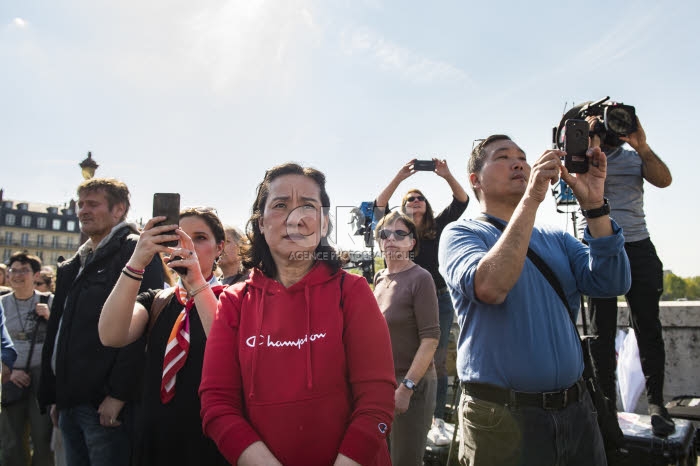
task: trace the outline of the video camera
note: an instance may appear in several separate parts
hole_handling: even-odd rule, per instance
[[[589,116],[593,116],[597,117],[598,121],[590,132],[599,136],[605,145],[616,146],[621,145],[620,136],[627,136],[637,131],[637,121],[635,107],[621,103],[609,101],[610,97],[606,97],[594,102],[586,102],[577,106],[572,107],[569,111],[565,113],[560,122],[558,127],[556,141],[562,149],[562,133],[567,119],[580,119],[584,120]]]

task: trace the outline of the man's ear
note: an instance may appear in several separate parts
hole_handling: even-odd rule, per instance
[[[473,190],[476,191],[478,187],[479,189],[480,187],[480,181],[478,175],[475,173],[470,173],[469,176],[469,180]]]

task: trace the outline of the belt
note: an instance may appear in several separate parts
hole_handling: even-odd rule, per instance
[[[468,382],[461,382],[462,389],[466,394],[478,399],[503,405],[537,407],[549,410],[560,410],[578,401],[581,397],[585,389],[584,380],[580,380],[568,388],[560,391],[544,392],[521,392],[500,387],[488,384]]]
[[[437,295],[440,295],[445,294],[449,292],[449,290],[447,286],[437,289]]]

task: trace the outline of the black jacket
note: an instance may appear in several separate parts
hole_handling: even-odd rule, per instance
[[[135,248],[138,238],[127,225],[115,232],[105,245],[97,249],[79,275],[81,257],[77,254],[59,266],[57,272],[56,291],[47,328],[47,333],[42,355],[42,368],[38,398],[42,410],[54,403],[60,408],[67,408],[87,403],[97,407],[107,395],[123,401],[131,401],[140,398],[144,356],[145,342],[143,338],[123,348],[112,348],[101,345],[98,333],[98,323],[101,309]],[[162,266],[160,258],[157,254],[146,270],[140,290],[163,288]],[[52,370],[51,361],[61,318],[60,331],[56,348],[56,375]]]

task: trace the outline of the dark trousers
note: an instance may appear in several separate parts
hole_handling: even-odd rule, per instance
[[[459,412],[459,427],[461,434],[459,449],[459,466],[607,466],[602,437],[597,422],[597,414],[587,391],[584,391],[580,400],[560,410],[550,410],[534,407],[511,407],[477,399],[463,393],[460,401]]]
[[[625,243],[625,249],[630,261],[632,280],[631,288],[625,296],[628,304],[630,319],[630,325],[634,329],[638,344],[642,370],[645,375],[648,403],[663,405],[663,393],[665,362],[665,352],[659,313],[659,300],[663,291],[663,275],[662,264],[650,239]],[[589,298],[588,304],[591,317],[591,333],[599,337],[592,343],[591,350],[597,375],[604,393],[612,400],[616,402],[616,384],[615,373],[616,367],[615,338],[617,330],[617,298]]]
[[[445,408],[447,399],[448,383],[447,356],[450,333],[454,319],[454,310],[449,293],[445,292],[438,292],[439,320],[441,332],[439,342],[434,355],[434,361],[437,377],[437,386],[436,403],[433,417],[445,420]]]

